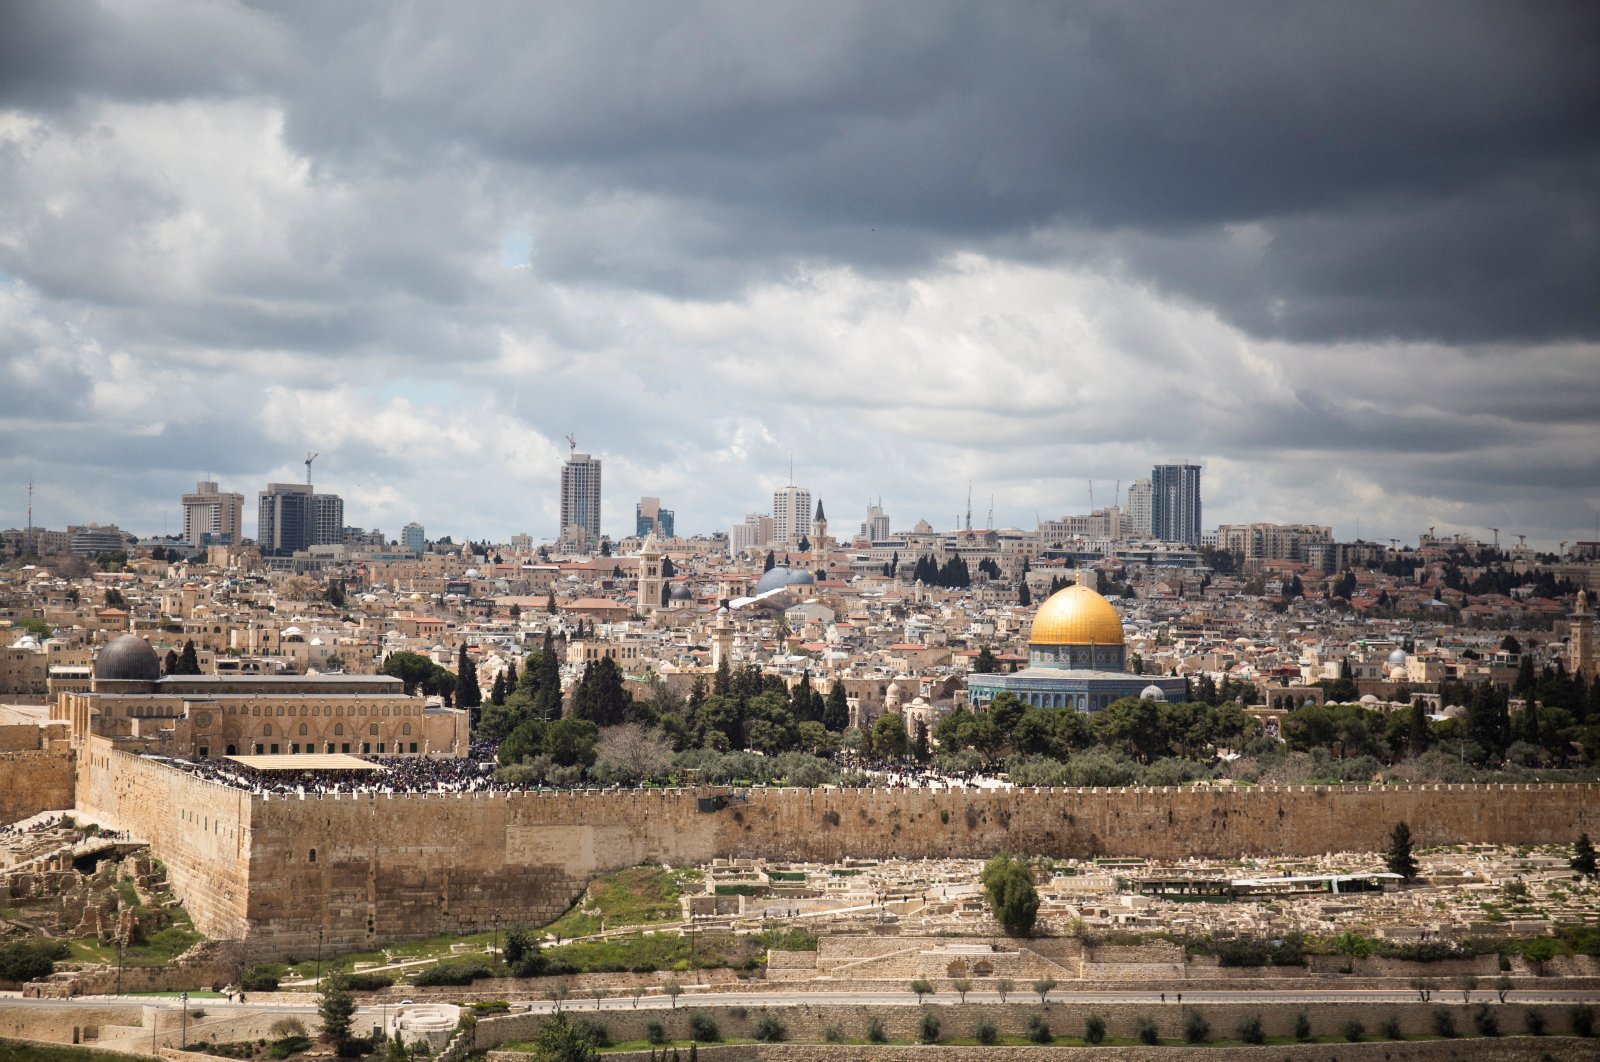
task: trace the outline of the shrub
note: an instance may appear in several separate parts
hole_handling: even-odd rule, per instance
[[[998,1042],[998,1031],[996,1026],[992,1021],[982,1020],[977,1023],[975,1030],[975,1037],[979,1044],[992,1045]]]
[[[55,941],[40,939],[24,939],[0,946],[0,981],[24,982],[46,978],[53,972],[55,960],[65,958],[67,954],[66,946]]]
[[[1210,1036],[1210,1025],[1197,1010],[1190,1010],[1186,1013],[1184,1032],[1186,1042],[1190,1044],[1199,1044],[1207,1042]]]
[[[1365,1029],[1363,1024],[1358,1020],[1351,1018],[1342,1025],[1342,1035],[1346,1041],[1354,1043],[1361,1042],[1365,1037]]]
[[[1295,1016],[1293,1035],[1297,1041],[1306,1042],[1312,1038],[1312,1029],[1308,1013],[1302,1010]]]
[[[306,1036],[293,1036],[280,1039],[272,1043],[268,1049],[268,1053],[271,1058],[278,1060],[287,1059],[289,1055],[309,1049],[312,1045],[312,1041]]]
[[[1405,1038],[1398,1016],[1390,1014],[1380,1025],[1380,1033],[1386,1040],[1401,1040]]]
[[[1262,1020],[1260,1015],[1256,1014],[1247,1019],[1239,1025],[1238,1030],[1239,1039],[1249,1044],[1263,1044],[1265,1038]]]
[[[578,1033],[596,1047],[608,1047],[612,1045],[608,1027],[603,1023],[590,1019],[578,1021],[577,1027]]]
[[[281,1039],[291,1037],[306,1037],[306,1028],[299,1019],[292,1017],[286,1017],[275,1020],[269,1028],[270,1035],[275,1039]]]
[[[1542,1011],[1534,1008],[1527,1008],[1524,1012],[1524,1027],[1528,1034],[1536,1036],[1541,1036],[1545,1034],[1546,1026],[1546,1019]]]
[[[441,961],[419,973],[413,982],[419,986],[469,986],[474,980],[494,977],[494,972],[482,957],[466,957]]]
[[[1084,1040],[1090,1044],[1098,1044],[1103,1041],[1106,1031],[1106,1025],[1104,1019],[1096,1013],[1091,1013],[1085,1020]]]
[[[929,1044],[935,1043],[939,1040],[941,1025],[939,1018],[930,1011],[925,1010],[919,1023],[919,1038],[922,1043]]]
[[[664,1026],[661,1022],[651,1021],[646,1024],[646,1038],[648,1043],[652,1045],[660,1045],[667,1042]]]
[[[1492,1011],[1487,1004],[1481,1004],[1473,1013],[1473,1022],[1476,1029],[1481,1036],[1490,1037],[1496,1037],[1500,1035],[1498,1016]]]
[[[878,1017],[873,1017],[868,1020],[865,1032],[866,1038],[869,1042],[880,1044],[886,1042],[886,1033],[882,1022]]]
[[[770,1015],[765,1015],[756,1024],[753,1035],[756,1040],[768,1043],[779,1043],[787,1039],[787,1029],[777,1018]]]
[[[1434,1009],[1433,1018],[1433,1025],[1437,1035],[1448,1038],[1454,1038],[1457,1034],[1453,1016],[1449,1010],[1443,1007],[1439,1007]]]
[[[1593,1011],[1585,1005],[1573,1009],[1570,1014],[1571,1027],[1574,1034],[1583,1037],[1592,1037],[1594,1033]]]
[[[843,1041],[843,1037],[842,1030],[836,1025],[829,1025],[824,1030],[823,1034],[825,1042],[830,1043],[839,1043]]]
[[[1144,1044],[1153,1046],[1159,1043],[1159,1032],[1155,1021],[1147,1016],[1142,1016],[1138,1019],[1136,1027],[1138,1039]]]
[[[1036,1013],[1030,1016],[1025,1032],[1025,1036],[1030,1042],[1038,1044],[1046,1044],[1053,1041],[1053,1035],[1042,1013]]]
[[[708,1015],[697,1013],[691,1015],[689,1021],[689,1031],[693,1040],[711,1042],[717,1042],[721,1040],[720,1031],[715,1021]]]
[[[373,973],[350,973],[345,976],[346,986],[353,991],[376,991],[392,987],[395,983],[395,978],[386,975]]]

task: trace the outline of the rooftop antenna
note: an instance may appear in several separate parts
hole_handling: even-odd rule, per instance
[[[965,523],[965,529],[970,532],[972,528],[971,516],[972,512],[971,505],[971,481],[969,478],[969,485],[967,497],[967,501]]]
[[[792,452],[789,457],[789,468],[788,487],[794,487],[793,464]]]
[[[1116,482],[1114,494],[1114,506],[1120,510],[1120,479],[1117,479]]]
[[[32,517],[32,501],[34,485],[30,476],[27,487],[27,545],[29,550],[33,552],[33,545],[34,539]]]
[[[1092,514],[1094,507],[1093,482],[1091,478],[1088,482],[1089,492],[1089,499],[1090,503],[1089,510]]]
[[[992,530],[994,527],[994,495],[991,493],[991,499],[986,527],[986,529]]]
[[[321,454],[318,452],[309,452],[304,462],[306,469],[306,482],[308,486],[312,484],[312,462]]]

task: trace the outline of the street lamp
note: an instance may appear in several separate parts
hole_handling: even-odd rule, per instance
[[[500,916],[498,911],[493,915],[494,933],[494,951],[498,954],[500,953],[499,934],[499,930]]]
[[[186,991],[181,993],[180,997],[182,1005],[182,1012],[180,1042],[180,1049],[186,1047],[187,1002],[188,994]]]
[[[324,932],[324,928],[319,925],[318,934],[318,946],[316,970],[316,981],[317,989],[320,993],[321,983],[320,985]]]

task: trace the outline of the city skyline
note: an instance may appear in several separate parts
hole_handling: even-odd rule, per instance
[[[1329,523],[1341,538],[1410,540],[1430,526],[1485,538],[1493,526],[1542,546],[1600,535],[1600,254],[1592,171],[1600,150],[1600,79],[1587,52],[1596,17],[1586,4],[1291,5],[1227,14],[1176,7],[887,5],[807,8],[423,12],[322,6],[271,12],[221,5],[199,20],[182,11],[10,5],[0,19],[0,526],[24,526],[29,481],[36,526],[112,521],[145,534],[182,534],[180,495],[205,480],[252,499],[265,484],[299,482],[306,452],[352,522],[395,535],[410,520],[460,538],[555,532],[567,432],[607,464],[601,527],[625,531],[637,497],[668,498],[684,534],[729,528],[788,482],[787,465],[850,527],[880,494],[898,526],[950,524],[967,503],[1007,527],[1084,512],[1168,460],[1205,466],[1205,523]]]

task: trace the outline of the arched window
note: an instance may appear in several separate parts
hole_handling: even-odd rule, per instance
[[[263,736],[269,737],[272,736],[272,724],[266,723],[263,727]]]
[[[307,724],[303,723],[299,725],[299,732],[300,736],[306,736],[309,732]]]
[[[315,863],[317,858],[317,853],[315,847],[309,850],[308,862]]]
[[[230,744],[226,746],[225,755],[230,756],[236,755],[236,745]]]
[[[409,736],[412,732],[412,728],[410,722],[404,724],[402,729],[402,733]]]
[[[343,736],[344,730],[342,723],[336,723],[334,730],[334,736]]]
[[[376,736],[379,732],[379,726],[375,723],[370,725],[369,730],[369,735]]]

